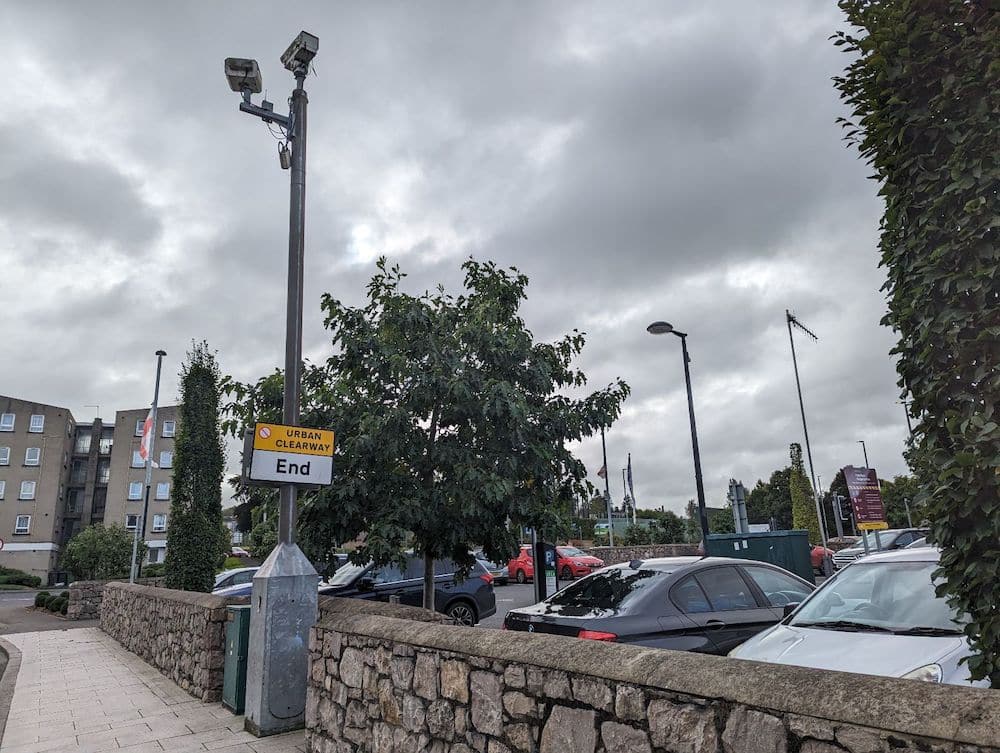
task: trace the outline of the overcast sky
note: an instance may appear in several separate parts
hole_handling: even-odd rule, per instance
[[[679,340],[647,335],[646,324],[663,318],[687,333],[708,503],[721,504],[731,476],[750,486],[788,462],[788,445],[803,440],[784,311],[791,308],[821,339],[795,339],[816,467],[825,487],[844,464],[863,465],[859,438],[882,477],[903,473],[906,427],[889,350],[894,336],[878,323],[884,308],[876,248],[880,203],[865,166],[843,143],[836,117],[845,114],[830,80],[848,61],[826,38],[843,22],[834,2],[691,2],[375,3],[4,3],[0,8],[0,69],[5,95],[0,114],[0,392],[70,408],[79,421],[114,412],[150,403],[156,349],[168,351],[161,402],[177,399],[177,370],[192,339],[208,339],[224,371],[249,381],[282,363],[289,174],[278,169],[277,143],[260,121],[240,113],[221,69],[226,55],[259,59],[267,95],[282,112],[293,81],[277,59],[300,28],[321,38],[309,93],[305,353],[315,361],[330,352],[318,305],[323,291],[357,304],[380,253],[403,265],[414,293],[441,282],[455,292],[461,282],[460,262],[469,255],[519,267],[531,280],[525,318],[538,339],[553,340],[576,327],[589,334],[582,366],[596,389],[619,375],[634,388],[623,418],[607,435],[613,496],[622,497],[620,471],[631,451],[639,506],[681,508],[695,492]],[[601,444],[598,438],[578,448],[596,483]]]

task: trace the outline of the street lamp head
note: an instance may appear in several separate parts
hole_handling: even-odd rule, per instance
[[[167,355],[165,351],[161,350],[155,351],[155,355],[160,356],[158,357],[163,357]]]
[[[306,70],[318,51],[318,37],[302,30],[281,56],[281,61],[285,68],[294,73]]]
[[[235,92],[241,93],[248,92],[256,94],[262,91],[262,79],[257,62],[253,59],[235,58],[225,58],[224,69],[230,88]]]
[[[666,322],[661,321],[657,321],[647,326],[647,332],[656,335],[673,333],[674,329],[672,325]]]

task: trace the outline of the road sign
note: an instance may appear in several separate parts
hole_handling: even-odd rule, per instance
[[[842,469],[849,492],[856,526],[859,530],[882,530],[888,528],[885,516],[884,509],[875,469],[847,466]]]
[[[257,423],[254,429],[248,478],[251,483],[265,485],[294,484],[313,487],[330,485],[332,481],[335,435],[333,431],[266,423]]]

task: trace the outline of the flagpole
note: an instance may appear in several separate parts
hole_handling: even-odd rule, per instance
[[[150,494],[152,462],[157,422],[157,411],[162,362],[162,358],[166,355],[165,351],[159,350],[155,354],[157,358],[157,364],[153,400],[150,413],[151,423],[149,430],[149,438],[145,461],[145,490],[142,516],[137,523],[134,534],[131,566],[130,571],[130,584],[134,582],[140,567],[138,560],[138,544],[140,537],[144,540],[145,536]],[[144,434],[140,447],[145,441],[145,425]]]
[[[601,431],[604,476],[605,486],[605,493],[609,530],[609,546],[614,546],[613,531],[612,509],[608,475],[605,436],[605,431],[602,425]]]
[[[631,460],[631,454],[629,451],[628,456],[628,470],[627,475],[629,491],[633,507],[633,525],[637,525],[637,501],[634,492],[634,487]]]

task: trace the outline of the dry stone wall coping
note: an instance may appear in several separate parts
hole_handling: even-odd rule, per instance
[[[653,544],[649,545],[623,546],[609,547],[605,546],[582,548],[585,553],[603,560],[607,565],[623,563],[638,559],[646,559],[681,556],[694,556],[698,554],[697,545],[691,544]]]
[[[422,622],[428,622],[444,624],[454,624],[451,619],[440,613],[422,608],[361,599],[326,596],[319,596],[319,617],[320,621],[331,614],[341,617],[360,614],[367,615],[378,615]]]
[[[608,721],[642,720],[654,738],[667,729],[690,740],[685,753],[709,751],[700,741],[718,732],[724,752],[752,749],[726,742],[747,736],[781,742],[775,753],[786,753],[785,730],[814,730],[799,737],[836,742],[853,753],[889,750],[889,736],[920,738],[922,747],[934,741],[954,741],[994,751],[1000,737],[1000,692],[769,664],[696,654],[547,636],[440,625],[369,614],[342,614],[330,609],[316,627],[314,662],[334,644],[341,667],[339,676],[349,688],[359,689],[382,682],[378,668],[368,666],[370,652],[390,654],[386,682],[394,685],[397,678],[414,691],[397,700],[404,716],[428,712],[427,704],[446,699],[462,700],[466,681],[462,667],[443,668],[446,658],[466,663],[472,670],[489,670],[498,684],[482,676],[468,679],[473,708],[471,722],[481,731],[494,728],[497,703],[508,708],[504,729],[512,724],[510,713],[533,718],[541,714],[533,700],[516,696],[522,687],[534,698],[565,699]],[[626,729],[588,725],[603,736],[605,750],[645,749]],[[541,750],[557,750],[564,740],[541,735]],[[320,681],[333,685],[337,662],[320,663],[327,676]],[[649,694],[670,694],[673,699],[657,707]],[[369,646],[356,654],[341,650],[342,643]],[[354,706],[354,721],[363,712]],[[910,747],[898,740],[891,747]]]

